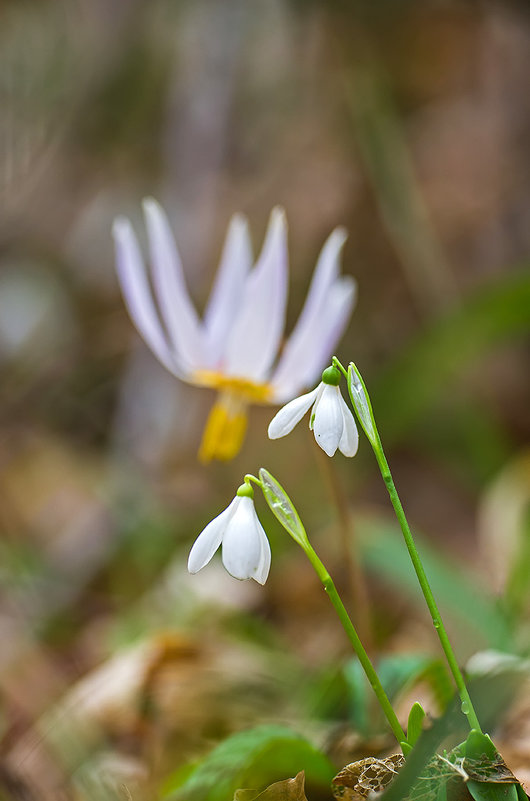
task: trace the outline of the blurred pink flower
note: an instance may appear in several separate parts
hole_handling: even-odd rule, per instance
[[[339,255],[347,235],[342,228],[335,229],[325,243],[319,257],[305,304],[291,335],[278,356],[284,330],[288,275],[287,226],[284,212],[277,208],[272,211],[262,250],[254,267],[247,221],[240,215],[233,215],[229,226],[218,272],[201,322],[187,292],[181,260],[165,213],[156,201],[146,198],[144,205],[150,256],[147,269],[130,221],[122,217],[117,218],[113,226],[118,274],[124,298],[134,324],[159,361],[178,378],[192,384],[217,389],[219,396],[210,414],[199,451],[200,460],[231,459],[239,452],[246,430],[247,410],[250,403],[283,403],[313,383],[332,353],[347,324],[355,301],[356,285],[352,277],[339,276]]]

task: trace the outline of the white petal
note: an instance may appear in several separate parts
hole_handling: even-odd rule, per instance
[[[138,243],[130,223],[126,218],[120,217],[115,220],[113,227],[113,235],[115,240],[117,271],[123,295],[131,318],[137,329],[160,362],[171,372],[180,377],[184,376],[184,369],[175,354],[171,352],[166,340],[151,293]]]
[[[270,439],[276,439],[284,436],[290,433],[295,426],[307,412],[316,399],[319,391],[319,386],[316,389],[293,400],[280,409],[271,421],[268,428],[268,435]]]
[[[326,452],[329,457],[333,456],[337,449],[342,436],[344,423],[342,410],[340,404],[340,391],[338,386],[325,385],[320,397],[315,405],[313,428],[315,438],[320,447]]]
[[[152,267],[153,282],[157,299],[167,331],[177,351],[190,370],[205,365],[204,339],[197,314],[189,298],[185,283],[181,261],[166,215],[160,205],[151,198],[146,198],[143,204],[149,238]]]
[[[353,457],[356,453],[358,449],[359,439],[358,432],[353,414],[340,393],[340,405],[343,417],[343,430],[341,438],[339,442],[339,450],[347,457]]]
[[[231,220],[227,234],[219,267],[213,288],[204,315],[204,323],[208,340],[207,357],[210,367],[216,365],[224,349],[228,332],[241,306],[244,284],[253,262],[252,252],[247,221],[240,215],[234,215]]]
[[[240,502],[227,527],[223,538],[222,549],[222,557],[225,568],[233,577],[242,580],[252,578],[262,563],[262,545],[260,531],[261,525],[257,517],[252,499],[248,497],[239,497]]]
[[[208,524],[197,538],[190,552],[188,562],[188,571],[193,574],[202,569],[211,559],[220,545],[228,525],[236,511],[241,499],[237,496],[232,501],[229,506]]]
[[[313,432],[313,428],[315,413],[319,400],[324,390],[327,385],[321,381],[317,388],[317,393],[313,407],[311,410],[309,421],[309,429]]]
[[[271,551],[269,542],[266,534],[259,520],[257,520],[258,533],[260,537],[261,549],[260,560],[258,565],[252,576],[256,581],[262,585],[267,581],[271,563]]]
[[[281,357],[272,379],[272,383],[280,388],[284,387],[290,390],[282,395],[287,398],[292,391],[296,392],[308,383],[305,379],[307,372],[306,363],[317,346],[325,315],[326,300],[330,289],[336,280],[339,269],[339,261],[340,253],[347,236],[344,229],[338,227],[328,238],[321,251],[313,276],[305,304],[291,335],[283,350]],[[299,373],[302,378],[296,380]]]
[[[303,340],[296,340],[292,347],[290,338],[272,379],[276,400],[282,401],[299,392],[302,388],[315,382],[333,354],[336,346],[346,327],[355,301],[356,283],[351,277],[346,277],[336,280],[322,299],[319,309],[312,322],[312,327],[307,329]]]
[[[284,212],[276,208],[272,213],[263,249],[256,265],[246,280],[240,310],[235,319],[228,340],[225,352],[225,366],[227,374],[242,376],[258,381],[265,379],[277,353],[284,326],[287,285],[288,260],[287,255],[287,228]]]

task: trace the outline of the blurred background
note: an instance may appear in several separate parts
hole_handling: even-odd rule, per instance
[[[234,731],[273,721],[309,730],[338,767],[359,755],[389,748],[383,723],[374,720],[341,631],[310,568],[258,499],[258,509],[272,541],[273,567],[266,588],[230,579],[217,559],[196,577],[186,574],[187,553],[199,530],[229,502],[244,473],[266,466],[283,483],[370,642],[374,656],[386,659],[404,709],[418,696],[438,715],[451,693],[440,674],[439,653],[394,524],[385,491],[366,440],[354,460],[333,459],[334,478],[303,424],[288,439],[271,443],[264,433],[274,409],[254,407],[242,452],[232,463],[201,465],[195,457],[213,394],[182,384],[164,370],[135,332],[124,307],[115,275],[111,228],[115,215],[127,214],[143,238],[141,199],[150,194],[164,204],[173,225],[193,299],[202,311],[217,267],[227,223],[235,210],[248,215],[255,253],[259,252],[272,206],[286,208],[291,268],[287,331],[297,319],[321,245],[336,224],[349,229],[342,270],[358,280],[358,304],[336,355],[357,362],[370,389],[383,441],[413,529],[417,531],[461,663],[475,654],[475,673],[500,674],[508,665],[522,687],[510,715],[493,717],[514,770],[530,765],[530,703],[523,679],[528,674],[530,586],[530,385],[528,368],[530,316],[530,6],[523,0],[381,0],[377,3],[336,0],[121,0],[1,0],[0,5],[0,604],[1,747],[0,792],[7,798],[159,798],[185,780],[186,766]],[[350,558],[361,561],[369,603],[359,612],[344,553],[344,512],[349,509]]]

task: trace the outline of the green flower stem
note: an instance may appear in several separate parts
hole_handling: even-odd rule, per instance
[[[339,595],[332,579],[324,565],[310,544],[308,543],[303,546],[304,550],[324,587],[336,611],[348,638],[361,664],[392,730],[397,740],[401,744],[407,742],[405,734],[401,727],[393,708],[374,668],[367,654]]]
[[[388,491],[394,510],[400,525],[409,554],[447,661],[459,693],[462,704],[462,711],[466,716],[471,729],[482,730],[446,631],[418,552],[385,455],[375,420],[369,396],[360,373],[352,362],[347,371],[335,356],[332,364],[343,373],[347,380],[350,399],[354,410],[372,446],[382,476]],[[355,392],[351,386],[355,378]]]
[[[471,700],[462,674],[449,639],[417,549],[386,458],[382,446],[373,449],[397,518],[415,571],[447,661],[459,693],[462,704],[462,712],[466,715],[471,729],[482,730]]]
[[[328,484],[330,496],[337,510],[339,542],[342,557],[346,568],[349,580],[349,594],[351,601],[350,607],[353,611],[352,620],[368,654],[372,654],[374,650],[371,615],[370,602],[366,580],[359,557],[359,549],[353,520],[348,506],[348,502],[339,477],[334,470],[333,462],[321,448],[315,442],[315,451],[324,476]]]

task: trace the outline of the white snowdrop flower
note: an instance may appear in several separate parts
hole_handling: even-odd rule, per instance
[[[268,576],[271,560],[270,544],[255,511],[252,488],[247,484],[243,484],[238,490],[236,496],[227,508],[207,525],[195,542],[190,552],[188,562],[188,571],[192,574],[196,573],[209,563],[218,548],[222,546],[222,559],[224,566],[230,575],[239,580],[254,579],[260,584],[264,584]]]
[[[315,438],[320,447],[331,457],[338,449],[347,457],[355,456],[358,446],[358,433],[352,412],[344,401],[339,388],[340,372],[336,367],[329,367],[323,372],[321,384],[311,392],[296,398],[280,409],[268,426],[268,438],[275,439],[288,435],[312,406],[309,427],[314,432]]]
[[[206,425],[199,453],[201,460],[231,459],[239,452],[246,430],[247,410],[250,403],[283,403],[313,383],[332,353],[348,322],[355,301],[356,285],[351,277],[339,275],[339,257],[347,234],[339,228],[332,232],[321,251],[304,307],[292,333],[279,355],[284,330],[288,275],[287,226],[283,210],[273,209],[261,254],[254,266],[247,222],[241,215],[235,215],[230,223],[216,279],[202,321],[198,316],[187,291],[181,260],[165,212],[153,199],[145,199],[144,207],[150,255],[147,269],[130,221],[120,216],[114,224],[118,276],[129,313],[139,332],[160,362],[178,378],[194,385],[216,389],[219,394]]]

